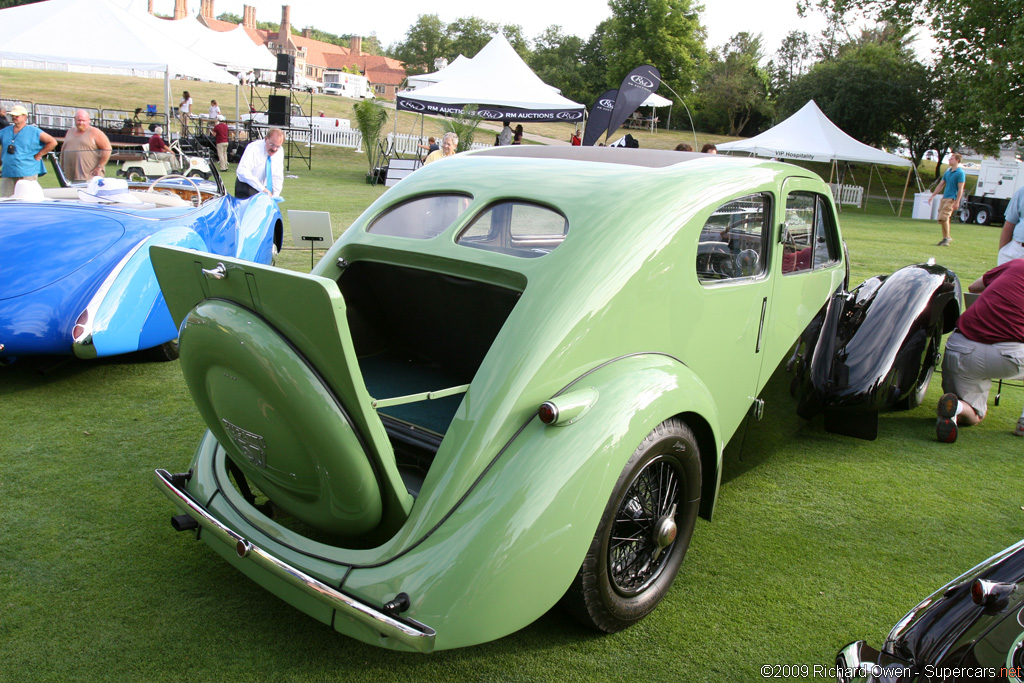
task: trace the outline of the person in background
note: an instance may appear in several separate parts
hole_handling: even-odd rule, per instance
[[[263,140],[255,140],[248,144],[236,169],[235,197],[244,199],[260,193],[265,193],[277,198],[281,195],[284,177],[284,153],[280,150],[286,140],[281,128],[268,128],[266,136]]]
[[[446,132],[443,136],[441,142],[440,149],[434,151],[427,155],[424,161],[424,165],[432,163],[443,158],[451,156],[455,154],[458,146],[459,140],[458,135],[453,132]]]
[[[28,113],[24,106],[18,104],[9,111],[13,124],[0,130],[0,197],[9,197],[13,195],[18,180],[22,179],[37,180],[38,176],[46,173],[42,158],[57,146],[57,140],[37,127],[28,124]]]
[[[213,127],[214,140],[218,156],[218,164],[219,170],[223,172],[228,170],[228,149],[230,132],[225,120],[219,120]]]
[[[578,125],[574,131],[572,135],[570,140],[571,146],[582,146],[582,134]]]
[[[1024,213],[1024,187],[1015,191],[1007,206],[1004,217],[1005,221],[1000,236],[997,257],[997,266],[1010,260],[1024,257],[1024,227],[1021,223],[1021,218]]]
[[[959,426],[968,426],[980,423],[985,418],[992,379],[1024,379],[1024,259],[1013,259],[994,268],[970,285],[968,290],[981,296],[959,316],[954,332],[947,339],[942,360],[942,387],[945,394],[938,400],[936,434],[939,442],[952,443],[957,440]],[[1017,423],[1014,434],[1024,436],[1024,413]]]
[[[942,238],[936,246],[949,246],[952,241],[950,229],[950,219],[953,213],[959,209],[963,196],[966,176],[963,170],[959,167],[962,159],[960,153],[953,153],[950,157],[949,167],[929,198],[929,204],[940,191],[942,196],[938,212],[938,220],[942,233]]]
[[[60,165],[66,179],[73,182],[86,181],[93,177],[105,176],[105,166],[111,155],[112,150],[110,141],[103,131],[91,125],[91,118],[88,112],[80,109],[75,113],[74,126],[65,133],[60,155]]]
[[[208,112],[208,117],[213,120],[219,119],[222,115],[221,110],[216,100],[212,99]]]
[[[497,146],[506,146],[511,144],[513,133],[509,121],[504,121],[502,129],[497,136],[496,143]]]
[[[182,99],[179,105],[179,120],[181,124],[181,134],[185,137],[188,133],[188,122],[191,115],[192,99],[188,91],[183,91]]]
[[[706,143],[702,146],[701,151],[702,153],[717,154],[717,148],[714,144],[710,143]]]
[[[524,130],[522,125],[518,124],[514,131],[513,139],[511,144],[516,145],[521,145]]]
[[[691,152],[693,151],[693,147],[686,143],[679,143],[674,149],[674,151],[678,151]]]
[[[430,136],[427,141],[429,143],[426,145],[420,144],[417,146],[421,149],[426,150],[426,155],[424,155],[423,160],[433,152],[438,150],[439,146],[434,137]]]
[[[10,122],[8,118],[6,109],[2,106],[0,106],[0,129],[4,128],[10,125]]]
[[[162,137],[163,127],[159,125],[151,125],[150,128],[152,134],[148,141],[149,151],[153,153],[165,153],[170,151]]]

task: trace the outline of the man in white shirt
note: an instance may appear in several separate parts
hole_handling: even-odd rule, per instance
[[[498,146],[507,146],[511,144],[513,136],[513,132],[510,126],[510,121],[503,121],[503,127],[497,137],[496,144]]]
[[[266,193],[275,197],[280,196],[283,187],[284,173],[284,155],[281,149],[284,143],[284,132],[278,128],[269,128],[264,139],[251,142],[247,145],[236,170],[235,196],[242,199],[261,193]]]

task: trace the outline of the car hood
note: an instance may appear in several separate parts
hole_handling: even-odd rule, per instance
[[[11,203],[1,207],[0,232],[4,246],[0,253],[0,273],[4,273],[4,286],[0,293],[0,300],[18,297],[46,287],[78,270],[94,259],[99,258],[125,234],[125,226],[113,215],[104,213],[102,209],[70,206],[20,205]]]

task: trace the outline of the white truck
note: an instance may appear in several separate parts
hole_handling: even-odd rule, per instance
[[[960,209],[960,222],[965,223],[974,222],[980,225],[986,225],[992,223],[1002,223],[1007,205],[1016,190],[1024,184],[1024,173],[1021,169],[1021,163],[1014,160],[982,159],[978,175],[978,182],[974,194],[967,196]]]
[[[324,94],[338,95],[355,99],[374,98],[373,92],[366,77],[361,75],[342,72],[324,72],[323,77],[323,90]]]

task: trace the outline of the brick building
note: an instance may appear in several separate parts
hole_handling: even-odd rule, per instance
[[[403,63],[391,58],[363,53],[361,49],[361,37],[352,37],[348,48],[310,38],[310,29],[305,29],[301,35],[294,35],[291,31],[292,26],[289,5],[283,5],[279,32],[257,29],[256,8],[245,4],[243,11],[242,26],[247,35],[258,45],[266,45],[273,54],[287,53],[295,56],[295,72],[313,81],[322,82],[324,72],[356,69],[366,77],[376,96],[392,100],[407,76]],[[212,30],[223,31],[235,30],[236,24],[215,19],[214,0],[201,0],[199,21]],[[174,19],[187,17],[187,0],[175,0]],[[149,0],[149,10],[153,13],[153,0]]]

